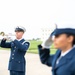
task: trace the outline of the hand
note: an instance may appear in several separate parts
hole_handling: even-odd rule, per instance
[[[9,38],[7,36],[3,36],[3,39],[6,40]]]
[[[11,41],[14,41],[16,39],[12,37],[9,37],[10,42]]]
[[[54,35],[55,31],[57,28],[57,24],[55,24],[55,28],[53,32],[50,34],[49,38],[47,38],[42,44],[43,49],[44,48],[48,48],[49,49],[53,42],[55,36]]]
[[[43,48],[48,48],[49,49],[53,42],[51,35],[50,37],[43,42],[42,45]]]

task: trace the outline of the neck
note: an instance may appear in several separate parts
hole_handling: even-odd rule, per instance
[[[23,38],[17,38],[17,40],[21,40]]]
[[[17,38],[19,37],[15,38],[19,40],[23,38],[21,37]]]
[[[63,53],[71,49],[73,46],[69,46],[65,47],[61,49]]]

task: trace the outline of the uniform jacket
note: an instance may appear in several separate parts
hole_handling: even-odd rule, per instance
[[[42,63],[48,66],[52,67],[52,74],[55,75],[75,75],[75,47],[67,54],[61,58],[58,64],[56,66],[56,62],[61,53],[61,50],[57,50],[56,54],[54,55],[50,55],[50,50],[48,49],[42,49],[42,47],[40,44],[38,47],[40,59]]]
[[[29,45],[29,42],[27,42],[23,39],[19,41],[17,40],[15,40],[11,42],[5,42],[7,41],[3,39],[1,42],[1,47],[6,48],[11,48],[11,52],[10,56],[9,65],[8,69],[10,70],[17,71],[25,71],[25,66],[26,62],[24,56],[29,47],[30,43]]]

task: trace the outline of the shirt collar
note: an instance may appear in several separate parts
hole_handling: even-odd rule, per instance
[[[62,51],[61,54],[60,56],[64,56],[70,52],[75,46],[72,47],[72,48],[63,53]]]
[[[19,39],[16,40],[21,41],[23,38]]]

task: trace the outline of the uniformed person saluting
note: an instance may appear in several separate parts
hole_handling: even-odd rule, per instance
[[[74,27],[75,25],[62,25],[62,28],[59,24],[59,27],[56,29],[54,31],[48,39],[40,45],[38,47],[40,58],[41,62],[46,65],[49,66],[53,67],[52,68],[52,75],[75,75],[75,28]],[[50,46],[52,43],[52,35],[55,35],[55,38],[53,40],[54,46],[57,50],[58,49],[56,53],[57,54],[51,55],[50,54],[50,49],[49,51]]]
[[[11,52],[10,57],[8,70],[10,70],[10,75],[25,75],[25,71],[26,67],[25,69],[26,62],[24,56],[25,55],[27,50],[28,50],[30,43],[26,41],[23,39],[23,35],[26,30],[24,27],[19,26],[15,28],[16,38],[16,39],[11,42],[6,42],[6,38],[3,38],[1,42],[1,47],[6,48],[11,48]]]

